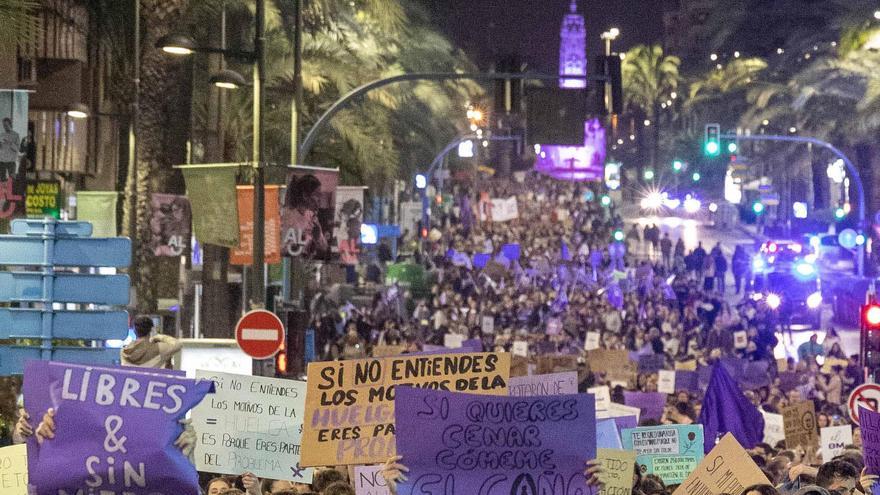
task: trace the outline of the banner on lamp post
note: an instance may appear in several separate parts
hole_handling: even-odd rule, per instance
[[[151,236],[149,246],[155,256],[180,256],[184,254],[191,238],[191,214],[189,202],[185,196],[159,193],[152,193],[151,198],[151,215],[150,226]]]
[[[239,214],[239,245],[230,251],[230,264],[239,265],[251,265],[253,261],[253,236],[254,190],[253,186],[237,186],[237,202]],[[276,264],[281,262],[280,239],[280,209],[279,186],[266,186],[264,196],[264,261],[268,264]]]

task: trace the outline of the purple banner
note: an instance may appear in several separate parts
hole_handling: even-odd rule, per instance
[[[858,410],[862,441],[862,446],[865,464],[868,474],[880,474],[880,413],[876,412],[864,407],[859,407]],[[872,491],[877,494],[879,490],[876,488]]]
[[[180,256],[185,253],[191,238],[191,213],[189,201],[185,196],[169,194],[153,193],[151,197],[151,215],[150,224],[151,236],[149,245],[155,256]]]
[[[50,407],[55,408],[56,437],[41,444],[30,442],[29,478],[38,495],[55,495],[59,493],[129,493],[133,495],[195,495],[199,493],[198,478],[195,468],[173,443],[184,429],[179,420],[207,394],[213,391],[213,382],[193,380],[172,375],[129,368],[103,368],[42,361],[26,362],[24,381],[24,401],[35,424],[43,414],[37,412]]]
[[[450,493],[493,495],[519,493],[585,493],[584,461],[595,457],[596,431],[594,396],[585,394],[550,397],[493,397],[400,387],[396,390],[395,407],[397,452],[409,468],[408,480],[398,486],[398,495]]]
[[[660,420],[663,414],[666,403],[667,394],[656,392],[636,392],[624,391],[625,405],[635,407],[639,407],[641,411],[640,420],[651,419]]]

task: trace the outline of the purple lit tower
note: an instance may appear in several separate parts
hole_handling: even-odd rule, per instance
[[[550,143],[536,146],[537,159],[535,165],[537,171],[563,180],[580,181],[601,181],[604,177],[604,166],[606,151],[606,133],[599,119],[594,118],[585,122],[585,146],[561,146]],[[560,76],[570,75],[587,76],[586,35],[584,17],[577,13],[577,0],[571,0],[570,12],[564,17],[560,33]],[[586,88],[586,79],[570,79],[560,78],[560,88],[574,90]]]
[[[587,72],[586,41],[586,34],[584,17],[577,13],[577,6],[576,1],[572,0],[570,6],[570,13],[565,16],[562,23],[560,34],[560,52],[559,71],[560,75],[586,76]],[[586,79],[560,79],[560,88],[586,88]]]

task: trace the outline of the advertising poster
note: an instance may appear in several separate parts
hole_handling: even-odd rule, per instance
[[[456,353],[452,354],[413,356],[407,355],[394,357],[309,363],[301,463],[305,466],[354,465],[382,463],[395,454],[395,426],[394,422],[395,396],[400,390],[396,385],[410,385],[435,389],[476,394],[507,395],[510,364],[510,353]]]
[[[253,186],[236,186],[239,224],[239,245],[230,250],[230,264],[239,265],[253,265],[253,233],[254,193]],[[265,214],[264,231],[264,262],[268,264],[276,264],[281,262],[280,239],[280,202],[278,186],[266,186],[264,192],[264,210]]]
[[[59,181],[53,180],[27,180],[26,193],[26,213],[29,218],[40,218],[49,217],[57,219],[61,219],[61,208],[62,202],[61,185]]]
[[[333,246],[338,247],[341,241],[352,240],[359,242],[360,238],[360,230],[364,212],[363,199],[365,186],[338,186],[336,190],[335,201],[335,213],[334,228],[333,232],[334,240]]]
[[[667,484],[671,485],[680,483],[686,479],[704,457],[704,442],[702,425],[696,425],[668,425],[652,427],[641,427],[623,430],[621,436],[623,448],[627,450],[633,450],[637,455],[637,462],[644,473],[657,475]]]
[[[307,167],[295,167],[290,171],[281,210],[281,235],[282,255],[310,259],[329,260],[331,247],[335,245],[332,238],[334,222],[335,196],[338,180],[338,170]]]
[[[155,256],[180,256],[185,253],[191,238],[191,214],[189,202],[185,196],[169,194],[153,193],[151,196],[150,247]]]
[[[400,387],[395,400],[398,452],[405,459],[408,467],[407,479],[397,486],[398,495],[435,493],[434,487],[448,487],[445,493],[468,494],[491,493],[547,493],[560,494],[575,493],[585,488],[584,459],[595,459],[596,447],[594,400],[587,394],[543,397],[494,397],[406,387]]]
[[[28,134],[28,92],[19,90],[0,90],[0,217],[5,219],[24,216],[26,211],[26,176],[27,168],[26,153]]]

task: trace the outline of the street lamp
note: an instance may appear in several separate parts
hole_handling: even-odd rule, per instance
[[[83,119],[89,117],[89,108],[85,105],[81,103],[76,103],[67,107],[65,111],[68,117],[76,119]]]
[[[612,28],[607,31],[602,33],[600,36],[601,39],[605,41],[605,52],[606,56],[610,56],[612,52],[611,49],[611,42],[617,38],[620,34],[620,30],[617,28]]]
[[[263,132],[265,97],[263,89],[265,78],[265,0],[257,0],[255,10],[254,48],[252,52],[247,52],[201,47],[190,37],[180,34],[171,34],[161,37],[155,45],[167,53],[180,56],[192,54],[196,52],[215,53],[241,58],[249,61],[254,65],[253,92],[253,142],[252,159],[254,171],[253,261],[251,296],[256,306],[262,306],[265,301],[264,249],[265,243],[265,172],[264,161],[265,149]],[[234,89],[248,85],[244,77],[239,73],[229,70],[224,70],[210,77],[211,83],[218,87],[226,89]]]

